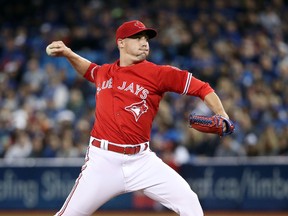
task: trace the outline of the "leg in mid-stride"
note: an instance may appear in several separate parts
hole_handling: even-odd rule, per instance
[[[126,187],[128,191],[134,191],[143,190],[144,194],[156,201],[162,204],[166,207],[174,211],[181,216],[203,216],[203,211],[196,193],[192,191],[188,183],[174,170],[166,164],[151,151],[146,151],[137,157],[131,157],[126,164],[126,169],[124,169],[124,174],[126,178]]]

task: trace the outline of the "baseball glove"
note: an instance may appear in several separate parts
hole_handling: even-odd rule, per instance
[[[196,115],[195,113],[189,115],[189,121],[190,127],[195,129],[201,132],[208,133],[218,134],[220,137],[228,135],[233,133],[235,128],[234,123],[230,120],[220,115],[206,116],[200,115]]]

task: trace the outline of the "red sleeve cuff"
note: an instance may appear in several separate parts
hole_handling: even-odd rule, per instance
[[[100,66],[94,63],[91,63],[87,70],[83,76],[83,77],[91,82],[94,82],[95,77],[97,76],[95,76],[96,70],[94,70]]]

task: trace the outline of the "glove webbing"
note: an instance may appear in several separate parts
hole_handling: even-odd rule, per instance
[[[212,121],[207,119],[193,119],[194,122],[200,124],[211,125],[212,123]]]

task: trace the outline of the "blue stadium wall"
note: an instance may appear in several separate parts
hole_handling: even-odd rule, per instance
[[[192,188],[198,195],[204,209],[209,210],[245,210],[288,211],[288,162],[287,158],[277,157],[278,158],[268,157],[264,158],[212,158],[198,159],[190,163],[184,164],[180,167],[180,174],[185,178]],[[0,161],[0,210],[21,210],[25,209],[34,210],[55,210],[60,208],[65,200],[80,172],[83,159],[30,159],[26,160],[16,160],[8,163],[4,161]],[[140,193],[131,193],[116,197],[100,208],[104,210],[118,210],[143,209],[148,210],[161,208],[161,205],[151,200]]]

